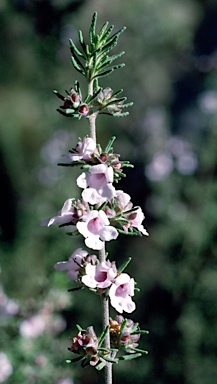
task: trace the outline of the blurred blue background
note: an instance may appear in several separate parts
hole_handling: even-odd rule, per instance
[[[80,196],[75,181],[79,171],[56,167],[61,155],[77,144],[78,137],[88,135],[88,126],[85,120],[79,122],[63,117],[56,112],[59,102],[52,93],[53,88],[63,92],[73,86],[75,79],[80,80],[85,95],[86,85],[70,64],[69,37],[78,43],[77,30],[82,29],[86,38],[94,10],[98,12],[98,29],[107,20],[115,26],[114,32],[125,25],[127,29],[120,38],[117,52],[124,50],[126,67],[105,78],[100,85],[116,90],[123,88],[128,100],[135,102],[128,117],[116,119],[108,116],[98,117],[98,141],[104,146],[112,135],[118,136],[113,148],[123,159],[130,160],[135,166],[119,184],[119,188],[130,194],[135,205],[140,205],[147,216],[144,224],[150,234],[149,238],[120,237],[107,245],[110,256],[119,266],[129,255],[133,259],[127,271],[136,279],[140,292],[136,294],[137,311],[131,315],[133,319],[140,322],[142,329],[148,329],[150,334],[141,338],[140,347],[149,350],[149,356],[127,363],[121,363],[114,368],[114,383],[136,384],[215,384],[217,375],[217,267],[217,149],[217,5],[215,0],[136,0],[132,1],[110,0],[1,0],[0,5],[0,117],[0,181],[1,189],[0,212],[0,340],[0,382],[11,384],[99,384],[103,376],[92,368],[81,369],[78,365],[66,365],[65,360],[72,357],[67,350],[77,322],[85,328],[93,324],[100,329],[100,302],[87,291],[67,293],[71,285],[64,274],[54,271],[53,265],[58,261],[66,260],[77,247],[83,245],[83,239],[66,237],[58,228],[39,227],[41,220],[53,216],[67,198]]]

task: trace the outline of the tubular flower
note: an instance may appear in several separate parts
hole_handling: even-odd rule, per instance
[[[95,266],[88,264],[85,269],[85,273],[86,273],[82,278],[82,283],[91,288],[95,288],[104,289],[108,288],[112,283],[117,274],[117,270],[114,261],[112,264],[108,259],[107,261],[101,262]]]
[[[91,138],[84,138],[81,142],[81,139],[76,146],[74,150],[70,151],[70,153],[65,155],[64,155],[68,160],[72,161],[76,161],[83,160],[87,161],[91,159],[91,157],[96,150],[96,145],[95,141]]]
[[[75,225],[79,219],[83,216],[83,214],[89,211],[89,207],[87,203],[82,201],[83,200],[76,200],[72,198],[66,200],[62,208],[58,213],[57,216],[55,216],[49,219],[44,220],[41,224],[43,226],[48,226],[59,223],[60,225],[73,224]]]
[[[145,217],[140,207],[139,206],[137,210],[130,213],[125,216],[129,223],[124,226],[124,229],[127,233],[129,227],[133,227],[139,230],[142,234],[147,236],[149,235],[147,231],[142,224],[142,220],[143,221]]]
[[[78,248],[73,252],[68,261],[59,262],[55,264],[54,268],[57,270],[61,271],[68,270],[67,275],[68,278],[73,280],[77,280],[78,278],[79,273],[83,265],[86,261],[87,260],[88,252],[82,249],[83,248]],[[92,258],[94,257],[93,255]]]
[[[87,172],[83,172],[77,179],[77,185],[84,190],[82,194],[83,200],[91,204],[101,204],[108,199],[110,201],[115,195],[115,189],[112,185],[113,179],[113,168],[109,167],[105,164],[99,164],[91,167]]]
[[[76,226],[78,230],[85,238],[85,242],[86,246],[92,249],[97,250],[103,249],[104,241],[109,241],[117,238],[119,232],[114,227],[109,225],[109,221],[104,211],[100,210],[101,211],[93,210],[82,217],[82,221],[77,222]]]
[[[111,303],[111,305],[115,308],[117,312],[121,313],[125,312],[130,313],[134,311],[135,309],[135,304],[132,300],[132,296],[134,295],[134,279],[129,276],[128,274],[124,273],[122,273],[116,278],[114,282],[111,286],[109,290],[109,295]]]

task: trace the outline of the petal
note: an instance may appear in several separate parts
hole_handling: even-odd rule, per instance
[[[104,241],[109,241],[117,238],[118,236],[118,232],[115,227],[110,226],[106,226],[102,228],[99,233],[100,234],[100,238]]]
[[[61,210],[61,215],[65,215],[64,214],[69,212],[69,211],[73,209],[72,205],[72,201],[75,199],[69,198],[71,199],[67,199],[64,204]]]
[[[78,187],[83,188],[87,188],[88,184],[87,186],[87,174],[88,173],[84,172],[77,178],[77,183]]]
[[[125,273],[121,273],[115,280],[115,284],[118,285],[122,285],[130,282],[131,279],[129,275]]]
[[[68,262],[66,261],[62,261],[64,262],[57,262],[54,266],[55,269],[61,271],[67,270],[68,268]]]
[[[134,302],[132,300],[130,296],[128,296],[127,299],[124,300],[123,305],[123,310],[128,313],[132,313],[135,310],[136,306]]]
[[[78,231],[82,234],[85,238],[89,236],[89,232],[87,228],[87,223],[85,222],[83,222],[79,221],[81,222],[77,222],[76,226]]]
[[[104,242],[99,239],[99,236],[91,236],[85,239],[85,243],[88,248],[90,248],[94,250],[101,250],[103,248],[104,244]]]
[[[114,196],[115,198],[116,191],[113,185],[111,184],[107,184],[105,185],[99,190],[98,191],[101,196],[105,199],[110,201]]]
[[[93,188],[86,188],[88,189],[84,189],[84,191],[82,193],[82,197],[84,201],[89,203],[93,205],[96,204],[102,204],[106,199],[101,197],[97,191]]]

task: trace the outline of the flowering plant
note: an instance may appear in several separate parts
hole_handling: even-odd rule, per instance
[[[124,176],[123,167],[133,167],[129,162],[120,160],[120,156],[113,151],[114,136],[103,150],[97,142],[96,137],[96,118],[103,113],[119,117],[125,116],[129,113],[122,110],[133,103],[125,103],[127,97],[117,97],[123,90],[114,92],[111,88],[102,88],[99,84],[99,79],[110,74],[116,69],[121,68],[124,64],[112,65],[113,61],[122,56],[124,52],[109,56],[109,52],[117,43],[119,37],[125,28],[110,36],[114,26],[109,27],[106,22],[97,34],[95,30],[97,17],[94,13],[89,33],[90,39],[90,45],[85,44],[81,30],[79,31],[80,51],[70,39],[70,45],[72,56],[72,63],[75,69],[86,78],[88,86],[87,95],[83,98],[78,80],[65,96],[56,91],[53,91],[63,102],[58,111],[65,116],[80,119],[85,118],[89,125],[89,135],[79,140],[76,146],[63,155],[64,161],[58,165],[68,167],[81,166],[82,172],[77,179],[77,186],[82,189],[81,198],[77,200],[70,196],[64,203],[62,209],[53,217],[42,222],[46,227],[57,223],[61,227],[66,226],[70,228],[68,235],[82,235],[87,248],[95,251],[99,251],[99,255],[91,254],[86,250],[79,248],[74,251],[67,261],[63,261],[55,263],[55,269],[61,271],[67,270],[67,277],[78,285],[70,291],[85,287],[102,297],[103,329],[100,337],[96,336],[93,325],[84,329],[78,325],[78,335],[72,338],[72,344],[69,350],[78,356],[68,362],[80,361],[83,367],[89,364],[99,370],[105,367],[106,376],[105,383],[112,384],[112,363],[116,363],[120,360],[128,360],[138,357],[147,352],[137,348],[140,335],[148,332],[140,330],[139,325],[131,320],[119,315],[114,319],[109,318],[109,303],[119,313],[131,313],[137,308],[133,299],[135,291],[135,280],[124,271],[132,258],[128,258],[118,269],[115,261],[109,261],[105,248],[105,242],[117,239],[119,234],[130,235],[149,235],[143,225],[144,215],[141,208],[132,204],[130,196],[121,190],[116,190],[113,183],[118,181]]]

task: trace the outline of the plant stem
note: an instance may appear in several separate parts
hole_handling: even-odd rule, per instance
[[[102,315],[103,331],[109,324],[109,303],[106,297],[102,296]],[[89,120],[89,124],[90,136],[96,143],[96,119],[97,115],[93,113],[91,114],[92,111],[90,111]],[[107,362],[105,368],[105,384],[112,384],[112,363]],[[105,244],[105,241],[103,247],[99,252],[99,258],[100,262],[102,262],[106,260]],[[110,350],[110,335],[108,331],[104,342],[104,347],[109,350]],[[93,95],[93,82],[91,81],[88,85],[88,93],[89,95]]]
[[[108,299],[104,296],[102,296],[102,315],[103,329],[105,329],[109,324],[109,304]],[[112,363],[107,362],[105,368],[105,384],[112,384]],[[110,350],[110,334],[111,333],[107,332],[106,337],[104,343],[104,347],[109,350]],[[99,251],[99,256],[100,262],[105,261],[106,258],[105,253],[105,242],[103,248],[103,249]]]

